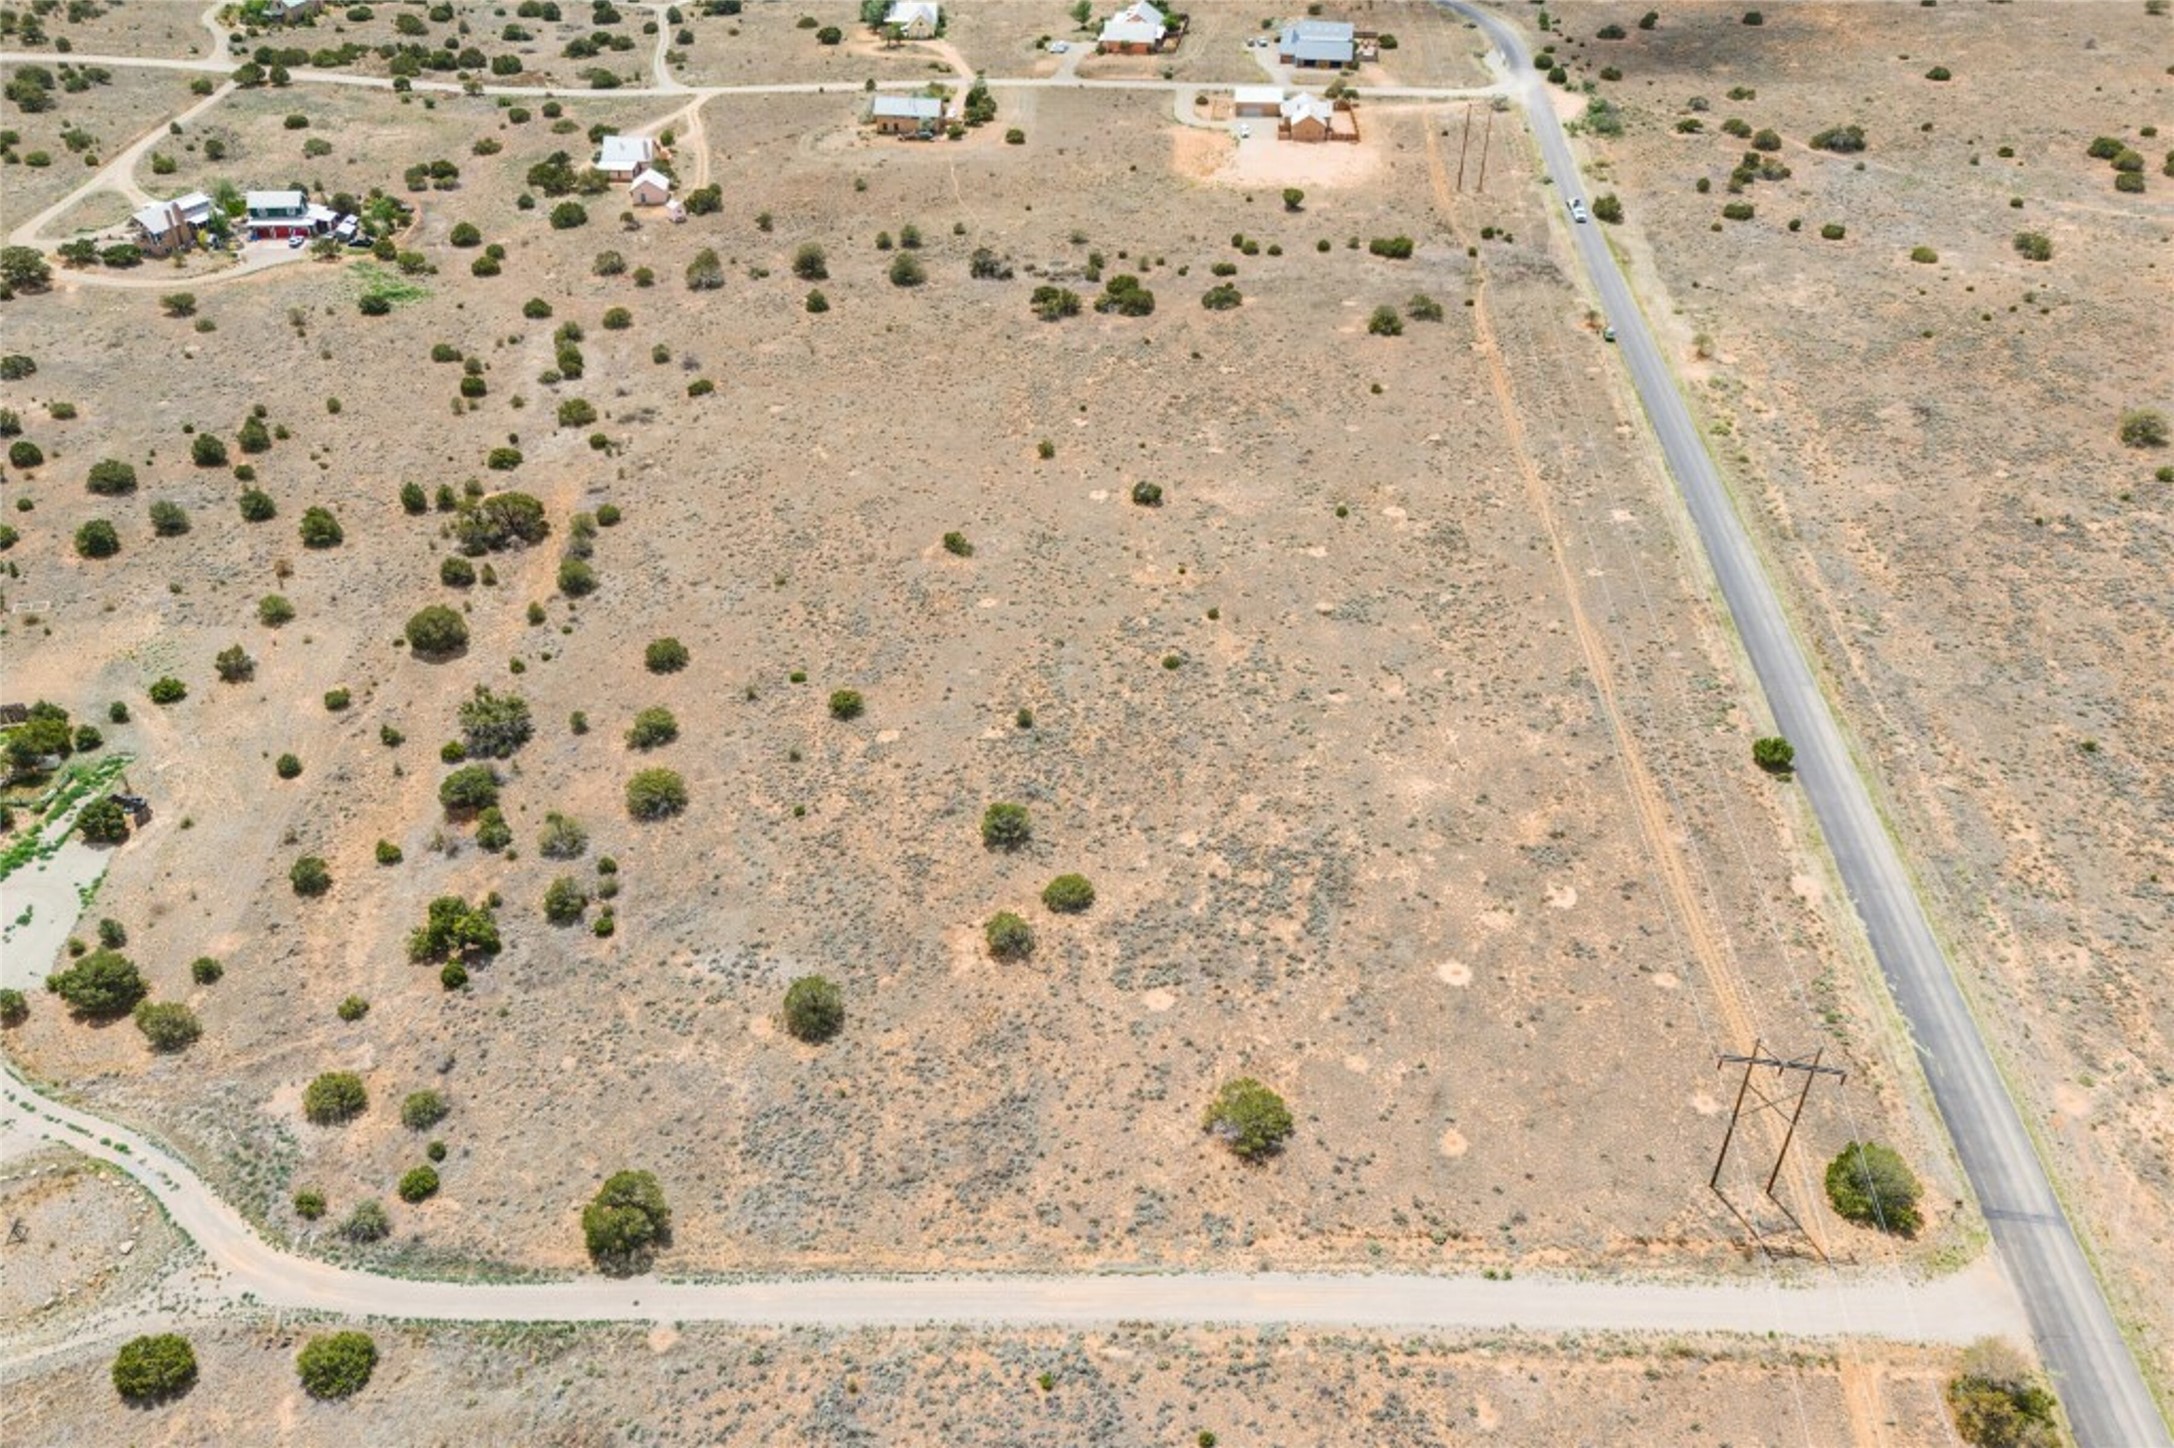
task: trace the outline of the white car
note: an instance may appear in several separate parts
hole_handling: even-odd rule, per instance
[[[1589,220],[1585,205],[1582,199],[1573,199],[1569,206],[1575,223],[1584,224]]]
[[[1068,53],[1070,46],[1068,41],[1058,40],[1049,43],[1046,50],[1052,54],[1063,54]]]
[[[1251,128],[1249,124],[1240,124],[1237,134],[1240,140],[1250,139],[1251,133]]]

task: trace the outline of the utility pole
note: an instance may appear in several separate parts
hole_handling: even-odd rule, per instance
[[[1471,104],[1468,100],[1465,111],[1463,129],[1460,144],[1460,157],[1455,189],[1458,193],[1462,194],[1465,172],[1467,150],[1468,152],[1471,114]]]
[[[1486,171],[1491,145],[1491,134],[1494,111],[1491,105],[1487,116],[1487,120],[1483,135],[1482,152],[1476,190],[1484,194]]]
[[[1727,1128],[1709,1180],[1709,1188],[1719,1197],[1763,1251],[1775,1256],[1774,1248],[1747,1214],[1728,1195],[1720,1180],[1740,1124],[1748,1117],[1767,1111],[1786,1115],[1787,1124],[1761,1192],[1783,1215],[1798,1234],[1824,1262],[1826,1253],[1774,1190],[1814,1083],[1820,1076],[1832,1076],[1838,1085],[1846,1084],[1846,1071],[1821,1064],[1823,1048],[1807,1058],[1783,1059],[1763,1053],[1763,1040],[1755,1040],[1750,1054],[1723,1054],[1717,1058],[1717,1069],[1740,1064],[1744,1069]],[[1759,1073],[1772,1072],[1772,1085],[1757,1079]],[[1791,1091],[1792,1078],[1802,1083]]]

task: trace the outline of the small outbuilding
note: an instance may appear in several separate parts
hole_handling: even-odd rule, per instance
[[[648,168],[657,155],[657,146],[654,138],[631,136],[611,135],[603,138],[595,163],[596,169],[612,180],[624,183],[632,181],[639,173]]]
[[[641,173],[634,177],[628,188],[628,196],[632,205],[640,207],[664,206],[670,199],[673,183],[671,178],[653,168],[645,168]]]
[[[1356,53],[1355,27],[1351,22],[1305,19],[1286,26],[1281,32],[1278,50],[1279,59],[1283,64],[1306,68],[1339,68],[1352,63]]]
[[[1271,118],[1279,116],[1284,97],[1283,88],[1275,86],[1238,86],[1234,88],[1233,103],[1234,114],[1240,117]]]
[[[1149,0],[1135,0],[1109,18],[1102,28],[1097,45],[1097,52],[1111,54],[1153,54],[1160,50],[1169,32],[1168,17]]]

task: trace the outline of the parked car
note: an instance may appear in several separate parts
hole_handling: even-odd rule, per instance
[[[1060,40],[1050,42],[1046,49],[1050,54],[1067,54],[1070,48],[1069,42]]]
[[[1241,140],[1249,139],[1251,135],[1251,128],[1249,124],[1241,123],[1238,128],[1238,135]]]
[[[1603,339],[1605,342],[1612,343],[1616,341],[1616,332],[1612,325],[1604,326],[1603,333]]]

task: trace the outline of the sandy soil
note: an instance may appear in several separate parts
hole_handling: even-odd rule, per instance
[[[248,1445],[326,1437],[367,1445],[432,1439],[565,1445],[713,1442],[1190,1445],[1208,1431],[1220,1445],[1485,1441],[1514,1444],[1731,1442],[1739,1445],[1843,1442],[1861,1425],[1896,1447],[1950,1442],[1938,1394],[1941,1360],[1905,1353],[1844,1377],[1829,1358],[1700,1342],[1602,1338],[1548,1346],[1511,1337],[1443,1342],[1310,1333],[1147,1330],[992,1337],[965,1331],[754,1334],[709,1330],[373,1329],[381,1357],[369,1387],[346,1404],[313,1403],[296,1385],[292,1357],[315,1328],[232,1325],[190,1330],[200,1366],[200,1383],[182,1400],[147,1412],[123,1409],[105,1380],[111,1352],[94,1350],[8,1385],[10,1427],[28,1441],[92,1445],[143,1441]]]
[[[0,1335],[13,1353],[62,1341],[133,1305],[169,1270],[183,1242],[146,1195],[121,1175],[60,1148],[46,1148],[7,1160],[0,1172],[0,1304]],[[17,1428],[12,1410],[3,1417]]]
[[[9,102],[0,113],[0,129],[20,133],[13,150],[22,157],[41,152],[49,156],[50,165],[11,164],[0,167],[0,233],[39,212],[83,184],[94,170],[151,126],[190,103],[189,77],[152,71],[114,69],[110,83],[72,94],[55,86],[52,110],[27,114]],[[61,138],[68,131],[81,131],[95,139],[85,150],[72,152]],[[106,209],[126,216],[126,204],[109,196]],[[13,78],[17,67],[0,65],[0,82]],[[64,57],[56,56],[42,64],[50,74]]]
[[[576,1266],[578,1206],[604,1172],[635,1163],[662,1172],[682,1223],[668,1268],[1522,1260],[1682,1268],[1732,1260],[1735,1227],[1703,1188],[1722,1123],[1712,1053],[1762,1036],[1850,1061],[1850,1092],[1815,1103],[1806,1160],[1856,1134],[1899,1135],[1939,1184],[1947,1171],[1890,1085],[1895,1055],[1833,935],[1797,806],[1744,762],[1757,727],[1668,503],[1549,245],[1544,202],[1503,137],[1487,193],[1452,197],[1435,114],[1370,117],[1378,174],[1285,213],[1275,191],[1192,184],[1172,171],[1168,98],[1048,91],[1003,98],[1031,144],[869,145],[836,96],[717,101],[705,111],[728,214],[624,230],[608,197],[572,232],[512,206],[528,167],[566,139],[481,101],[328,100],[326,181],[359,191],[440,153],[460,159],[463,188],[425,196],[426,298],[363,318],[354,268],[288,267],[206,297],[215,333],[156,318],[153,297],[64,291],[9,314],[40,372],[4,400],[78,397],[83,418],[34,430],[52,461],[25,483],[20,589],[53,600],[50,635],[10,641],[12,687],[97,715],[118,696],[170,833],[118,854],[99,907],[126,920],[157,994],[194,1004],[207,1035],[186,1057],[151,1061],[133,1031],[78,1027],[40,1000],[15,1044],[32,1066],[180,1142],[239,1202],[319,1246],[284,1204],[307,1184],[345,1211],[419,1159],[396,1102],[426,1084],[453,1098],[443,1193],[394,1212],[401,1260]],[[517,855],[477,851],[434,800],[455,704],[481,681],[528,697],[540,729],[506,772]],[[401,514],[395,489],[478,476],[535,492],[555,520],[553,544],[492,559],[497,584],[462,595],[439,585],[440,520]],[[434,894],[502,892],[508,951],[454,996],[401,945]],[[1299,1115],[1293,1150],[1265,1172],[1240,1169],[1200,1136],[1197,1113],[1218,1079],[1245,1071],[1274,1080]],[[292,435],[253,462],[281,517],[241,526],[227,474],[188,467],[184,423],[230,432],[255,402]],[[1035,322],[1025,294],[1045,277],[1077,286],[1094,250],[1159,291],[1153,318]],[[615,936],[545,926],[542,890],[608,852],[622,865]],[[784,983],[814,969],[844,984],[851,1024],[822,1050],[793,1046],[773,1026]],[[569,514],[613,500],[628,517],[598,540],[601,593],[569,605],[550,582]],[[652,761],[684,771],[695,803],[681,821],[637,828],[619,804],[625,776]],[[341,1131],[301,1123],[300,1085],[333,1066],[364,1072],[376,1105]],[[427,665],[394,644],[413,608],[445,599],[471,613],[468,655]],[[980,922],[1004,907],[1028,912],[1042,940],[1030,964],[997,967],[976,948]],[[974,819],[998,797],[1032,806],[1037,840],[1016,856],[983,851]],[[926,237],[927,287],[894,289],[874,236],[915,222]],[[273,96],[221,117],[247,156],[295,144]],[[1367,312],[1424,290],[1449,311],[1393,340],[1365,336]],[[786,263],[803,239],[830,249],[829,313],[810,317]],[[506,275],[482,282],[443,238],[463,218],[510,248]],[[547,808],[588,822],[590,854],[569,866],[534,854]],[[634,709],[671,706],[682,738],[647,760],[619,742]],[[134,459],[144,489],[115,503],[80,488],[91,459]],[[1043,912],[1041,884],[1076,868],[1101,891],[1085,917]],[[489,394],[462,412],[437,340],[483,359]],[[563,321],[587,327],[581,382],[541,384]],[[94,514],[118,519],[122,555],[88,565],[66,539]],[[339,511],[345,544],[304,551],[294,521],[312,503]],[[333,893],[297,902],[284,873],[302,853],[331,861]],[[683,675],[643,673],[641,644],[671,632],[694,652]],[[680,275],[699,246],[727,260],[724,290],[689,294]],[[196,531],[154,540],[141,510],[158,497],[188,506]],[[250,684],[219,685],[209,659],[237,639],[260,661]],[[1226,315],[1196,306],[1223,259],[1248,300]],[[602,451],[551,416],[572,395],[597,405]],[[1021,268],[1010,283],[970,282],[967,253],[986,244]],[[255,623],[254,600],[276,588],[301,612],[283,631]],[[870,705],[850,726],[824,717],[826,692],[850,684]],[[1886,1248],[1814,1219],[1838,1253],[1886,1261]],[[1363,237],[1417,236],[1411,263],[1369,257]],[[190,985],[186,962],[208,952],[228,964],[218,986]],[[192,696],[159,710],[142,689],[172,671]],[[659,281],[591,275],[607,247]],[[517,437],[520,470],[486,475],[484,452]],[[122,349],[158,386],[122,386],[110,362]],[[1159,511],[1126,501],[1140,478],[1165,484]],[[507,146],[473,158],[460,128]]]
[[[1924,881],[1994,1043],[2111,1279],[2119,1313],[2147,1334],[2162,1382],[2174,1368],[2174,1331],[2160,1286],[2174,1266],[2168,1222],[2174,1107],[2166,1070],[2174,1019],[2164,948],[2174,917],[2174,755],[2168,744],[2170,621],[2164,603],[2174,492],[2152,476],[2167,455],[2121,448],[2115,422],[2126,407],[2174,405],[2164,360],[2174,346],[2164,309],[2133,305],[2125,277],[2148,288],[2168,264],[2170,182],[2157,174],[2174,108],[2164,67],[2168,24],[2132,8],[2013,4],[1989,27],[1951,8],[1787,6],[1759,32],[1696,9],[1625,42],[1566,41],[1585,67],[1619,66],[1627,135],[1595,149],[1631,214],[1622,238],[1679,347],[1710,346],[1693,393],[1738,488],[1756,510]],[[1716,132],[1729,116],[1779,131],[1791,177],[1750,187],[1755,219],[1721,223],[1724,181],[1744,144]],[[2122,196],[2084,148],[2099,133],[2124,136],[2151,156],[2147,193]],[[1865,127],[1869,146],[1855,159],[1809,150],[1812,132],[1849,121]],[[2053,239],[2052,260],[2028,262],[2010,244],[2025,229]],[[1614,10],[1573,4],[1566,31],[1588,37]],[[1674,131],[1691,95],[1710,98],[1703,136]],[[1817,237],[1828,221],[1847,227],[1841,242]],[[1912,263],[1914,246],[1934,248],[1937,264]]]

